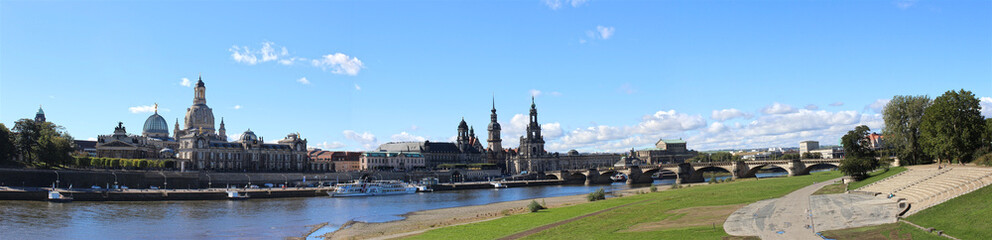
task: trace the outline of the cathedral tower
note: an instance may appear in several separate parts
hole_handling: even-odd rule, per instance
[[[493,100],[493,106],[491,110],[491,121],[488,127],[488,148],[492,151],[502,151],[501,141],[501,127],[497,120],[497,116],[494,99]]]
[[[544,146],[545,142],[541,134],[541,127],[538,122],[537,115],[536,104],[533,96],[532,98],[532,102],[526,136],[521,136],[519,153],[526,157],[536,157],[544,155],[545,151]]]

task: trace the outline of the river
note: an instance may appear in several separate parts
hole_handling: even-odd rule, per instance
[[[349,220],[369,222],[380,222],[400,220],[404,214],[423,210],[476,205],[515,200],[585,194],[603,187],[608,191],[631,188],[629,184],[616,183],[609,185],[560,185],[494,189],[483,189],[448,191],[377,197],[343,198],[319,197],[271,199],[255,199],[244,201],[169,201],[147,202],[88,202],[54,203],[35,201],[0,201],[0,239],[147,239],[260,238],[265,239],[303,236],[310,230],[309,225],[329,223],[322,231],[332,231]],[[669,185],[674,183],[674,179],[655,180],[655,185]],[[781,176],[785,173],[762,173],[759,177]]]

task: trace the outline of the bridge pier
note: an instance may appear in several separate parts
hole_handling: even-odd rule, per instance
[[[789,176],[791,176],[808,175],[809,173],[806,169],[806,165],[801,161],[803,160],[791,160],[789,164]]]

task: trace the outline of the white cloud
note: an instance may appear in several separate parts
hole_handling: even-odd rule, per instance
[[[582,5],[583,4],[589,0],[571,0],[571,6],[574,7],[578,7]]]
[[[874,111],[876,113],[882,113],[886,104],[891,100],[889,99],[877,99],[876,101],[866,106],[865,109]]]
[[[820,108],[817,105],[813,104],[809,104],[804,108],[807,110],[817,110]]]
[[[309,85],[311,82],[305,77],[303,77],[297,80],[297,82],[298,82],[305,85]]]
[[[352,130],[346,130],[342,132],[345,138],[358,143],[366,150],[370,150],[377,147],[377,138],[372,134],[368,132],[364,132],[359,134]]]
[[[597,25],[596,30],[598,33],[598,37],[602,39],[608,39],[613,36],[615,32],[615,28],[611,26],[609,27],[602,26],[598,26]]]
[[[94,137],[90,137],[85,140],[92,141],[97,141],[98,139]]]
[[[992,118],[992,97],[981,97],[980,100],[981,113],[984,117],[988,118]]]
[[[353,76],[358,74],[361,69],[365,67],[359,58],[340,53],[327,54],[315,59],[310,59],[302,57],[290,56],[289,51],[286,47],[277,46],[274,42],[262,42],[262,47],[255,51],[247,46],[241,46],[235,45],[228,49],[232,58],[235,62],[251,65],[268,62],[276,62],[279,64],[288,66],[296,63],[309,61],[315,67],[321,68],[326,71],[329,70],[334,74],[341,74]]]
[[[680,138],[688,141],[690,148],[699,150],[755,148],[760,147],[794,147],[802,140],[816,140],[824,144],[836,144],[842,135],[859,125],[866,125],[878,132],[884,124],[881,114],[863,113],[856,111],[834,111],[798,109],[772,105],[769,112],[774,114],[761,115],[748,123],[734,122],[723,122],[730,119],[744,117],[745,113],[735,109],[714,110],[712,118],[718,121],[707,124],[702,116],[679,113],[673,110],[661,111],[645,116],[637,124],[622,126],[599,125],[566,131],[560,139],[548,140],[546,146],[549,151],[566,151],[570,149],[598,152],[621,152],[634,148],[641,148],[651,146],[660,138]],[[519,114],[503,129],[513,131],[517,128],[525,127],[527,119],[525,115]],[[983,104],[992,107],[992,98],[983,98]],[[510,135],[503,139],[512,139],[519,135]],[[746,113],[748,118],[756,117]]]
[[[258,63],[258,59],[252,51],[246,47],[240,47],[236,45],[228,49],[230,50],[232,59],[239,63],[244,63],[250,65],[254,65]]]
[[[355,57],[351,57],[342,53],[336,53],[325,55],[319,59],[315,59],[311,61],[313,66],[326,70],[330,69],[333,74],[344,74],[352,76],[357,75],[364,66],[361,60],[360,60]]]
[[[354,85],[355,90],[362,90],[362,89],[357,83],[355,84]]]
[[[420,127],[419,126],[414,124],[415,125],[411,125],[410,130],[412,131],[416,131],[420,129]]]
[[[843,102],[837,101],[839,102],[835,102],[828,105],[836,107],[839,106],[843,106],[844,104],[844,102]]]
[[[232,107],[234,108],[232,109],[238,110],[242,108],[242,106],[240,105],[236,105]]]
[[[329,143],[326,141],[323,142],[318,144],[317,143],[316,147],[324,150],[334,150],[344,148],[346,145],[340,142],[333,142]]]
[[[753,116],[737,109],[731,108],[730,109],[714,110],[712,111],[711,118],[718,121],[724,121],[740,117],[749,118]]]
[[[797,109],[790,105],[783,104],[776,102],[771,105],[764,107],[761,111],[762,113],[770,115],[781,114],[796,113]]]
[[[143,106],[138,106],[130,107],[128,108],[131,113],[151,113],[155,111],[155,106],[153,105],[145,105]]]
[[[533,89],[532,88],[529,92],[532,97],[536,97],[540,96],[542,92],[539,90]]]
[[[180,84],[182,86],[187,87],[191,87],[192,83],[188,78],[182,78]]]
[[[427,140],[425,137],[413,135],[406,132],[400,132],[402,133],[392,135],[390,138],[392,142],[422,142]]]

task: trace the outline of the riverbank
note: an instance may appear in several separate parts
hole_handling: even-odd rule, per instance
[[[393,239],[418,234],[428,230],[444,227],[487,221],[507,216],[529,212],[525,206],[532,201],[536,201],[549,208],[556,208],[580,204],[588,202],[585,194],[576,195],[511,201],[472,206],[437,209],[414,212],[402,215],[405,219],[396,221],[377,223],[356,222],[352,221],[343,225],[336,231],[320,236],[326,239]],[[648,187],[614,191],[612,196],[629,196],[650,191]],[[658,190],[667,189],[671,186],[659,186]],[[308,236],[320,229],[316,229],[307,234]]]

